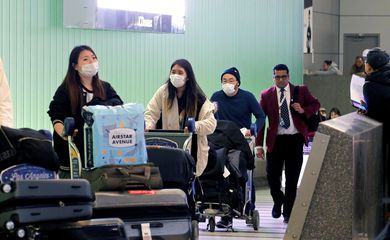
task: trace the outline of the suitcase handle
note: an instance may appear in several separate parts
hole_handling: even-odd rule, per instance
[[[163,228],[164,226],[164,224],[160,222],[151,222],[153,223],[148,223],[150,224],[150,228]],[[141,224],[135,224],[130,227],[133,229],[141,229]]]
[[[149,180],[151,176],[151,167],[149,166],[145,166],[143,170],[144,170],[143,173],[144,173],[143,176],[137,174],[131,173],[128,172],[128,169],[120,167],[116,169],[123,175],[126,176],[130,176],[134,178],[136,180],[141,180],[146,181],[144,180]]]

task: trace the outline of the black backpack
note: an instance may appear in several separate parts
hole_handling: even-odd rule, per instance
[[[0,171],[13,165],[24,163],[27,163],[42,167],[54,171],[58,171],[60,163],[57,155],[53,147],[51,138],[46,131],[38,131],[27,128],[23,128],[17,129],[4,126],[0,126]]]
[[[308,131],[311,132],[316,132],[318,128],[319,124],[321,121],[321,115],[319,111],[318,109],[318,111],[313,114],[313,115],[308,118],[304,118],[304,120],[306,123],[308,127]],[[293,92],[293,99],[298,99],[299,90],[299,86],[295,86]]]

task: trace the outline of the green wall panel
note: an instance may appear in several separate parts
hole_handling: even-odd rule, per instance
[[[227,68],[235,65],[240,71],[242,80],[242,88],[249,90],[257,97],[260,91],[272,85],[272,67],[278,63],[286,63],[290,67],[292,83],[302,83],[303,52],[302,47],[303,25],[303,0],[187,0],[186,15],[186,34],[162,34],[121,31],[79,29],[63,28],[63,0],[0,0],[0,52],[11,88],[13,97],[15,127],[45,128],[51,129],[50,119],[46,113],[50,101],[56,89],[63,79],[67,68],[69,54],[74,45],[87,44],[94,49],[99,59],[101,78],[111,83],[125,102],[137,102],[146,104],[156,89],[167,79],[170,65],[177,58],[187,58],[192,63],[198,80],[205,93],[209,96],[215,91],[220,89],[220,73]]]

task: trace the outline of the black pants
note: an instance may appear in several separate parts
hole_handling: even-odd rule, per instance
[[[268,182],[270,189],[271,195],[275,204],[283,204],[283,217],[290,217],[291,211],[295,200],[297,189],[297,185],[303,161],[303,145],[304,141],[302,134],[294,134],[292,135],[278,135],[272,152],[267,152],[267,165],[266,169]],[[283,165],[285,166],[285,173],[286,181],[285,194],[281,190],[281,180]]]

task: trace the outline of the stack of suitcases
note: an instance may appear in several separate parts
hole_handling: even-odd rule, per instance
[[[67,239],[107,239],[111,240],[127,239],[123,223],[120,219],[97,219],[91,220],[94,198],[87,180],[63,180],[23,180],[2,184],[0,194],[0,239],[54,239],[58,240]]]
[[[172,240],[187,239],[197,239],[198,232],[193,230],[197,228],[197,221],[192,221],[191,213],[186,194],[180,189],[161,189],[163,184],[158,184],[157,177],[161,180],[160,172],[154,164],[147,161],[144,134],[144,124],[143,107],[138,104],[127,104],[120,106],[89,106],[83,108],[83,114],[86,124],[84,130],[86,138],[85,143],[85,166],[89,169],[82,173],[82,176],[90,180],[96,197],[93,213],[93,218],[119,218],[124,221],[127,237],[131,240],[141,239],[145,240],[158,239]]]
[[[145,239],[164,239],[168,240],[191,239],[197,239],[196,233],[192,224],[196,224],[191,221],[191,213],[188,206],[186,194],[181,189],[162,189],[160,190],[130,190],[127,192],[97,192],[95,204],[93,211],[93,217],[97,218],[118,217],[125,222],[126,233],[130,240]]]

